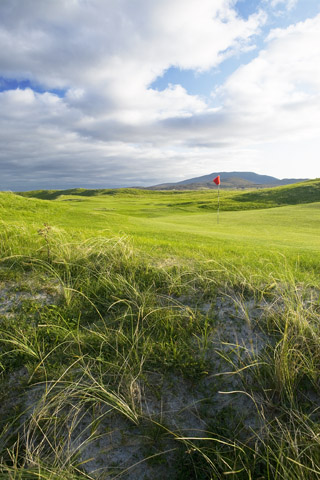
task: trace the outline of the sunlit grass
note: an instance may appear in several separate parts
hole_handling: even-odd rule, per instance
[[[160,479],[164,470],[173,480],[230,478],[235,479],[312,480],[320,476],[319,418],[320,372],[319,280],[320,214],[319,203],[258,209],[260,201],[294,203],[294,187],[284,190],[275,189],[273,201],[270,193],[248,192],[250,210],[239,210],[244,203],[237,192],[224,193],[233,211],[222,211],[217,225],[215,210],[210,211],[213,192],[170,193],[144,192],[116,192],[93,196],[77,191],[61,197],[55,193],[39,192],[52,200],[42,200],[1,193],[0,267],[0,288],[4,306],[0,313],[0,393],[3,400],[0,406],[0,479],[57,480],[95,478],[128,478],[139,470]],[[220,340],[216,333],[224,330],[223,322],[239,329],[233,340]],[[195,406],[175,406],[178,396],[193,394],[198,398]],[[136,457],[112,462],[112,451],[136,451]],[[244,338],[242,332],[257,332],[262,340],[259,349]],[[185,427],[174,421],[190,409],[195,420]],[[241,408],[248,408],[254,421],[248,429]],[[223,403],[227,397],[233,400],[220,409],[216,405],[218,398]],[[91,455],[105,455],[102,465]],[[36,299],[40,291],[45,301]],[[314,189],[307,194],[314,200]]]

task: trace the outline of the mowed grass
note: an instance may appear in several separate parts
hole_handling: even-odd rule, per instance
[[[320,247],[319,225],[320,221],[320,181],[310,181],[298,185],[253,191],[220,191],[219,225],[217,221],[217,191],[161,192],[130,190],[83,191],[75,190],[72,194],[58,191],[24,193],[25,196],[33,195],[53,200],[37,200],[33,198],[10,197],[14,204],[13,209],[6,194],[2,194],[2,206],[0,214],[4,221],[18,225],[28,223],[34,234],[44,223],[78,236],[81,239],[97,236],[128,236],[138,248],[158,256],[171,255],[183,258],[208,260],[213,259],[219,262],[228,262],[232,265],[257,270],[271,262],[278,264],[283,259],[292,266],[299,262],[301,268],[299,272],[308,270],[310,274],[319,273]]]

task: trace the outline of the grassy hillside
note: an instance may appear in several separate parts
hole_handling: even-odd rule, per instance
[[[221,208],[219,225],[216,213],[216,192],[148,192],[137,190],[82,190],[25,192],[21,195],[0,192],[0,478],[14,480],[154,479],[191,480],[233,479],[312,480],[319,477],[320,320],[319,315],[320,281],[320,180],[291,186],[253,192],[221,192]]]
[[[295,263],[298,255],[300,262],[314,263],[314,271],[318,272],[319,247],[320,247],[318,231],[320,209],[316,200],[320,201],[320,181],[310,181],[295,185],[285,186],[262,191],[238,193],[230,192],[221,192],[221,202],[220,223],[217,225],[217,192],[155,192],[125,189],[100,191],[90,190],[59,191],[49,192],[26,192],[25,196],[38,196],[55,198],[53,202],[17,197],[16,209],[5,206],[6,194],[2,194],[2,218],[15,222],[28,219],[35,231],[45,223],[78,235],[82,238],[100,235],[128,235],[137,247],[157,255],[170,254],[186,258],[223,258],[235,265],[248,265],[248,268],[256,269],[259,265],[258,258],[269,260],[284,253],[289,262]],[[290,205],[279,209],[280,205]],[[316,202],[308,204],[308,200]]]
[[[248,192],[244,194],[235,197],[234,200],[245,203],[252,202],[264,205],[294,205],[304,203],[318,202],[320,194],[320,180],[313,180],[283,187],[274,188]]]
[[[174,203],[184,206],[192,206],[200,208],[216,208],[217,204],[217,187],[215,187],[215,192],[201,191],[162,191],[131,189],[91,189],[47,190],[43,190],[24,192],[17,192],[17,194],[28,198],[36,198],[50,200],[62,199],[66,200],[70,197],[78,196],[83,197],[108,196],[113,196],[122,197],[126,196],[152,199],[153,202],[158,202],[173,201],[167,206],[173,206]],[[266,208],[287,205],[316,202],[320,201],[320,180],[316,179],[296,184],[265,189],[251,190],[241,192],[221,190],[221,210],[236,210],[256,208]]]

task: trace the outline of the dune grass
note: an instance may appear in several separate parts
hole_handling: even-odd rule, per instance
[[[318,189],[318,182],[295,187],[297,206],[292,199],[294,187],[275,188],[270,210],[266,208],[265,192],[226,192],[225,197],[234,206],[221,213],[219,226],[211,209],[212,192],[167,193],[132,191],[33,192],[22,196],[0,192],[1,240],[0,290],[3,305],[0,310],[0,479],[25,479],[152,478],[193,479],[243,479],[309,480],[320,478],[319,411],[320,378],[319,269],[319,232],[320,208],[309,188]],[[298,204],[302,188],[307,188],[307,198],[314,203]],[[248,211],[243,208],[245,195],[249,195]],[[277,206],[285,198],[288,205]]]

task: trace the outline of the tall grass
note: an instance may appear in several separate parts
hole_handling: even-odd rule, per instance
[[[145,463],[153,474],[165,466],[172,479],[244,479],[309,480],[320,477],[319,418],[318,406],[320,369],[319,292],[314,285],[297,284],[295,271],[281,257],[273,266],[273,275],[266,276],[263,269],[239,268],[226,261],[163,260],[135,249],[127,238],[110,238],[76,239],[56,228],[32,229],[25,227],[3,225],[1,236],[2,277],[10,287],[13,297],[15,289],[27,291],[47,290],[49,299],[45,304],[37,303],[31,296],[2,314],[0,328],[1,395],[0,478],[19,479],[41,479],[128,478]],[[197,414],[198,430],[173,425],[172,418],[177,413],[155,409],[156,400],[176,389],[178,395],[181,384],[195,390],[209,386],[212,392],[222,390],[221,396],[244,396],[258,420],[250,429],[239,420],[238,400],[230,411],[216,410],[217,418],[210,418],[210,391],[201,400]],[[213,308],[217,295],[235,302],[235,323],[240,319],[253,330],[261,331],[267,340],[263,348],[256,350],[239,342],[223,347],[220,364],[212,361],[217,339],[218,320]],[[112,463],[112,452],[127,446],[128,438],[135,438],[129,446],[136,451],[136,458]],[[253,315],[248,305],[249,299],[259,306],[260,314]],[[105,448],[105,464],[101,465],[90,454],[100,455]],[[208,314],[203,308],[207,301],[213,305]],[[229,382],[223,378],[236,378],[235,387]],[[119,440],[113,446],[113,435]],[[224,364],[224,371],[216,371]]]

